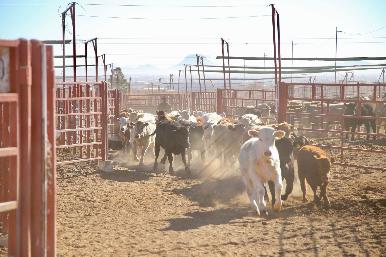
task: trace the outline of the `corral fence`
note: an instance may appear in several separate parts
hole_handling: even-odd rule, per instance
[[[324,142],[317,144],[321,147],[338,150],[340,154],[340,160],[334,163],[344,166],[348,166],[362,168],[370,168],[386,171],[386,167],[382,165],[379,167],[370,166],[365,164],[361,165],[350,163],[346,157],[346,153],[350,152],[363,153],[371,153],[378,154],[381,159],[386,155],[386,150],[371,147],[355,146],[349,139],[353,134],[356,138],[360,137],[364,138],[368,136],[377,138],[370,142],[376,144],[385,140],[386,135],[385,131],[386,119],[386,103],[385,99],[386,89],[386,84],[321,84],[281,83],[279,93],[279,115],[284,116],[285,120],[297,127],[300,132],[313,138],[323,139]],[[362,126],[357,126],[356,131],[352,133],[345,125],[354,122],[362,123],[367,121],[376,123],[376,132],[367,133]],[[345,113],[345,105],[350,103],[355,104],[355,113]],[[365,115],[361,113],[366,105],[371,107],[374,111],[374,115]],[[357,158],[362,158],[359,154]]]
[[[120,104],[122,109],[130,109],[141,110],[147,112],[155,113],[157,106],[164,100],[171,106],[172,110],[186,110],[195,111],[216,112],[221,113],[225,112],[227,116],[232,116],[241,115],[246,108],[251,107],[259,108],[263,104],[269,104],[273,106],[275,99],[275,91],[262,89],[258,90],[223,89],[222,89],[217,89],[217,91],[205,92],[173,93],[164,93],[130,94],[126,93],[122,94]],[[269,114],[268,112],[267,112],[267,119]]]
[[[0,224],[0,236],[3,242],[7,242],[7,256],[55,256],[55,222],[56,210],[55,201],[56,157],[54,131],[54,107],[55,103],[53,61],[53,54],[52,47],[46,46],[35,40],[29,41],[23,39],[11,41],[0,40]]]
[[[108,94],[107,83],[103,82],[65,82],[61,83],[57,83],[56,94],[56,127],[57,147],[60,151],[58,154],[58,165],[89,161],[105,161],[107,157],[107,139],[109,116]]]

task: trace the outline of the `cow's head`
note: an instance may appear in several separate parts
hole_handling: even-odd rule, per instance
[[[257,130],[249,130],[248,133],[251,137],[257,137],[262,147],[264,157],[267,159],[272,159],[272,157],[275,140],[279,140],[285,136],[285,132],[281,130],[276,130],[270,127],[261,127]]]
[[[288,137],[293,130],[294,126],[291,124],[286,123],[288,122],[285,122],[281,123],[272,125],[273,128],[277,130],[281,130],[285,132],[287,136],[288,134]]]
[[[129,119],[123,116],[119,118],[117,118],[119,122],[120,131],[124,133],[128,128],[128,125]]]
[[[148,122],[138,121],[135,123],[134,136],[135,138],[139,139],[147,135],[146,128],[149,124]]]

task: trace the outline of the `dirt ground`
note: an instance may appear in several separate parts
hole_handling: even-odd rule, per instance
[[[138,168],[135,163],[128,161],[126,155],[119,153],[113,158],[117,161],[113,173],[103,173],[88,165],[67,165],[58,169],[58,217],[57,222],[58,256],[311,256],[386,256],[386,173],[375,170],[363,170],[333,166],[329,191],[331,206],[330,210],[320,210],[311,203],[302,203],[298,181],[293,192],[280,213],[270,213],[268,218],[261,218],[251,211],[244,188],[236,167],[223,167],[216,161],[205,166],[197,161],[192,168],[193,173],[191,177],[187,176],[181,166],[177,167],[176,175],[152,172],[151,159],[143,168]],[[349,155],[350,162],[371,162],[378,166],[386,166],[386,157],[381,155],[363,155],[359,158],[354,153]]]

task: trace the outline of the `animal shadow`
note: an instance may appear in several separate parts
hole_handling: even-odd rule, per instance
[[[167,231],[171,230],[176,231],[185,231],[193,229],[197,229],[203,226],[210,225],[215,225],[228,224],[233,220],[241,219],[246,216],[248,216],[248,208],[224,208],[208,211],[203,211],[191,212],[186,214],[187,217],[181,218],[169,219],[169,226],[160,231]]]
[[[187,188],[177,189],[172,190],[172,192],[178,195],[183,195],[192,201],[196,202],[202,207],[212,207],[219,203],[227,205],[232,205],[232,200],[237,196],[244,192],[244,186],[242,181],[240,177],[230,177],[220,180],[212,180],[204,181],[200,184],[197,184]]]

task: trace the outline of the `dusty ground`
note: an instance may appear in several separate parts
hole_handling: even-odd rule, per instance
[[[386,173],[374,170],[344,169],[335,165],[332,170],[329,194],[332,206],[330,210],[320,210],[311,203],[305,204],[301,202],[300,191],[298,185],[280,213],[271,213],[269,218],[259,218],[250,210],[246,194],[236,168],[229,168],[227,172],[219,163],[213,163],[207,167],[197,165],[193,166],[193,177],[188,177],[181,168],[175,176],[151,172],[152,166],[150,160],[147,165],[140,169],[132,163],[117,165],[113,173],[100,173],[93,167],[86,165],[69,165],[58,170],[58,256],[309,256],[386,256]],[[357,159],[354,154],[350,155],[351,161],[362,162],[373,162],[378,166],[386,166],[386,156],[370,155]],[[125,156],[117,155],[116,160],[125,162]]]

